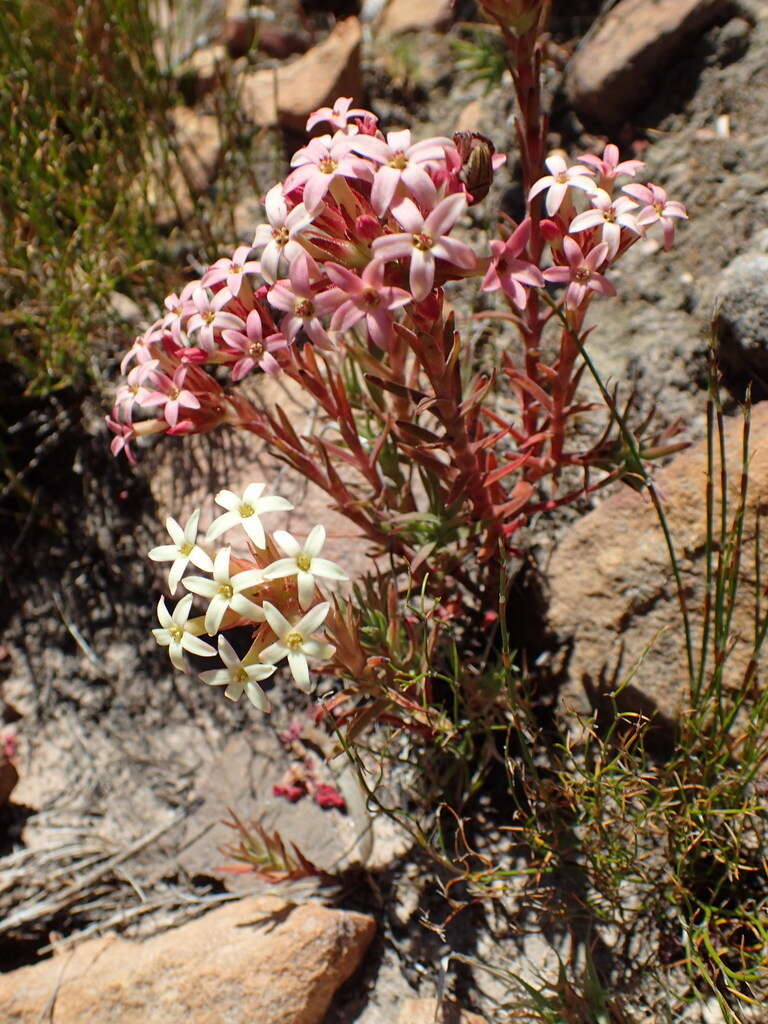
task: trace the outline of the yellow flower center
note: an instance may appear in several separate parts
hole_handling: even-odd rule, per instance
[[[566,171],[560,171],[555,177],[556,183],[561,184],[568,184],[568,177]]]
[[[325,157],[319,162],[318,166],[322,173],[329,175],[335,173],[338,166],[336,161],[329,157]]]
[[[262,355],[264,350],[261,342],[257,341],[253,341],[250,345],[248,351],[250,356],[256,358]]]
[[[576,280],[583,282],[588,281],[592,275],[592,271],[587,267],[581,267],[576,270],[575,276]]]
[[[381,300],[381,296],[374,288],[367,288],[363,295],[363,300],[366,305],[370,307],[374,307],[378,306]]]
[[[224,583],[219,586],[218,590],[218,594],[228,600],[232,598],[234,592],[231,584],[227,583]]]
[[[210,324],[214,321],[216,315],[214,310],[206,310],[201,316],[205,323]]]
[[[393,167],[394,169],[403,170],[408,166],[408,158],[403,151],[399,151],[393,155],[389,162],[389,166]]]
[[[305,298],[297,300],[295,307],[295,315],[304,318],[313,316],[314,311],[314,306],[312,302]]]
[[[184,631],[182,627],[176,624],[170,626],[168,631],[171,637],[174,641],[179,642],[182,638],[184,634]]]
[[[303,635],[296,631],[292,631],[286,635],[284,643],[287,648],[292,651],[298,651],[301,647],[304,641]]]
[[[241,503],[238,510],[239,514],[242,518],[247,518],[253,515],[255,511],[253,506],[248,503]]]
[[[194,545],[188,542],[183,542],[179,547],[179,551],[182,556],[188,557],[193,549]]]
[[[413,234],[412,238],[413,246],[419,250],[425,252],[431,249],[433,245],[433,241],[432,237],[424,233]]]
[[[280,246],[285,246],[290,239],[289,230],[284,226],[272,228],[272,236],[275,242]]]
[[[230,273],[234,274],[238,274],[242,272],[242,266],[235,263],[230,263]]]
[[[233,674],[233,681],[238,684],[242,685],[248,682],[248,675],[245,669],[240,665]]]
[[[311,556],[305,553],[300,553],[297,557],[296,561],[299,569],[303,571],[309,571],[312,562]]]

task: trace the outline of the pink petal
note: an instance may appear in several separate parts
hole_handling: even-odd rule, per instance
[[[417,301],[421,301],[429,294],[433,287],[435,267],[434,258],[431,252],[421,250],[413,246],[409,280],[411,292]]]
[[[467,202],[464,193],[456,193],[445,198],[433,209],[424,222],[424,228],[427,233],[434,237],[442,236],[451,229],[467,206]]]

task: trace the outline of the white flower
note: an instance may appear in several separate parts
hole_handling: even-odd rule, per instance
[[[212,540],[234,526],[241,525],[254,545],[262,549],[266,547],[266,538],[259,516],[268,511],[292,510],[294,506],[284,498],[276,496],[261,496],[266,484],[262,483],[250,483],[241,497],[230,490],[222,490],[215,497],[216,503],[227,510],[212,523],[207,533],[207,539]]]
[[[205,616],[205,628],[209,635],[213,635],[217,632],[228,609],[251,621],[264,621],[265,617],[262,608],[245,597],[243,592],[263,583],[263,572],[259,569],[247,570],[231,575],[229,566],[231,549],[227,546],[218,552],[213,564],[213,580],[197,576],[190,577],[184,580],[184,584],[191,592],[210,599],[210,603]]]
[[[196,542],[197,530],[200,512],[196,509],[189,518],[184,528],[172,517],[166,518],[166,528],[174,543],[155,547],[148,552],[148,557],[156,562],[173,561],[168,577],[170,592],[174,594],[178,584],[189,562],[206,572],[212,572],[213,563],[210,557]]]
[[[272,706],[257,681],[266,678],[274,673],[276,667],[272,664],[265,664],[257,660],[251,661],[253,646],[241,661],[224,635],[219,635],[218,642],[219,654],[226,668],[201,673],[200,677],[206,684],[214,686],[226,685],[225,696],[231,700],[236,701],[245,693],[253,705],[262,712],[269,713]]]
[[[261,654],[262,661],[275,663],[287,656],[291,672],[298,687],[305,692],[309,692],[310,686],[307,658],[328,659],[336,649],[331,645],[310,637],[323,623],[330,607],[329,601],[322,603],[309,610],[301,619],[294,623],[289,622],[275,606],[265,600],[263,608],[267,621],[279,639],[263,650]]]
[[[198,618],[189,621],[188,619],[193,599],[191,595],[186,595],[177,604],[172,614],[168,612],[164,599],[160,598],[157,611],[161,627],[151,630],[159,646],[168,646],[171,663],[182,672],[186,667],[182,653],[185,650],[203,657],[214,657],[216,652],[212,646],[198,637],[204,629]]]
[[[323,558],[316,557],[322,548],[326,538],[325,528],[321,525],[316,525],[310,532],[303,546],[288,532],[279,530],[274,532],[273,537],[281,549],[288,557],[277,560],[264,571],[264,580],[271,580],[296,574],[298,578],[298,593],[300,606],[305,609],[311,604],[315,590],[315,577],[345,581],[349,578],[336,563]]]

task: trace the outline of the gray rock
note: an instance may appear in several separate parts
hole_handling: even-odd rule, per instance
[[[721,364],[732,385],[741,390],[751,383],[754,398],[765,398],[768,394],[768,255],[753,252],[738,256],[725,268],[720,277],[717,290],[718,310],[716,316],[716,330],[719,343]]]

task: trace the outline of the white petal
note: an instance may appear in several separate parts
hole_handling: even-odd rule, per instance
[[[273,534],[273,538],[284,553],[289,556],[295,556],[299,554],[301,547],[299,543],[291,534],[286,531],[280,530],[276,530]]]
[[[278,642],[277,642],[270,645],[261,652],[261,657],[263,661],[271,663],[276,663],[282,660],[286,655],[288,653],[286,648]]]
[[[295,651],[288,651],[287,655],[290,669],[297,686],[304,692],[309,693],[311,688],[308,667],[306,659],[303,654]]]
[[[172,624],[173,620],[171,615],[168,611],[163,597],[161,597],[158,602],[157,611],[158,619],[163,627],[167,628]]]
[[[225,614],[229,607],[229,600],[217,592],[212,598],[205,615],[205,628],[207,633],[212,636],[217,633]]]
[[[206,657],[214,657],[216,653],[215,649],[208,643],[197,637],[185,632],[181,641],[181,645],[185,649],[196,655]]]
[[[166,528],[176,546],[181,546],[185,540],[185,535],[184,531],[176,520],[172,517],[168,517],[166,520]]]
[[[246,695],[252,704],[259,710],[265,713],[271,712],[271,704],[261,688],[254,682],[247,682],[244,688]]]
[[[299,570],[298,575],[298,588],[299,602],[302,608],[306,608],[310,605],[315,593],[315,581],[312,574],[305,571]]]
[[[322,524],[318,524],[312,528],[304,544],[304,551],[312,557],[317,556],[325,543],[326,535],[326,530]]]
[[[216,555],[213,566],[213,575],[218,584],[225,584],[230,582],[229,562],[230,560],[231,547],[227,546],[219,550]]]
[[[168,577],[170,593],[175,594],[178,585],[188,565],[188,559],[183,556],[179,556],[174,562],[170,569]]]
[[[189,560],[197,567],[207,572],[212,572],[213,568],[213,562],[209,555],[199,545],[195,545],[189,555]]]
[[[208,685],[214,686],[227,685],[231,684],[231,675],[229,671],[224,669],[208,671],[199,674],[200,679]]]
[[[337,580],[344,581],[349,579],[340,566],[329,560],[322,558],[313,558],[311,568],[314,575]]]
[[[240,594],[234,593],[229,602],[230,606],[236,613],[249,620],[260,622],[265,620],[265,616],[262,607],[248,600]]]
[[[297,563],[295,558],[284,558],[276,561],[264,571],[264,580],[273,580],[295,574],[299,571]]]
[[[200,514],[200,510],[195,510],[190,516],[184,529],[184,538],[187,543],[194,544],[197,534],[198,525]]]
[[[215,502],[230,512],[242,503],[240,497],[230,490],[224,489],[217,493],[215,497]]]
[[[192,576],[184,579],[184,586],[192,593],[211,599],[218,592],[218,585],[212,580],[198,576]]]
[[[246,486],[243,496],[243,503],[253,504],[257,502],[266,487],[266,483],[251,483]]]
[[[184,626],[189,616],[193,599],[192,595],[188,594],[179,601],[172,615],[174,622],[179,625]]]
[[[225,691],[225,697],[236,702],[241,697],[244,689],[244,687],[242,683],[232,681],[227,687]]]
[[[321,626],[325,619],[330,607],[330,602],[323,602],[308,611],[296,625],[295,629],[303,635],[301,636],[307,636],[315,631]]]
[[[152,548],[148,553],[148,556],[151,560],[160,562],[163,561],[173,561],[179,556],[179,548],[175,545],[163,545]]]
[[[255,512],[252,516],[242,519],[242,526],[254,546],[263,550],[266,546],[266,538],[263,526]]]
[[[220,634],[218,638],[218,652],[226,667],[230,670],[239,668],[241,663],[240,660],[232,646],[224,636]]]
[[[241,523],[241,518],[238,512],[232,511],[228,511],[213,521],[210,526],[207,532],[206,539],[210,541],[215,539],[229,529]]]

